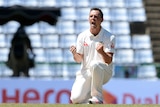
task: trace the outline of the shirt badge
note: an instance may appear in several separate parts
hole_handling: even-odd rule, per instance
[[[83,45],[85,46],[89,46],[88,45],[85,41]]]

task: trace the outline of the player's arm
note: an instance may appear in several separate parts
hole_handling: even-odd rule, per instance
[[[113,57],[113,53],[109,52],[105,52],[103,49],[103,44],[101,43],[99,43],[96,49],[98,53],[100,53],[105,63],[110,64],[112,61]]]
[[[78,63],[82,62],[83,58],[83,55],[76,52],[76,47],[75,46],[71,46],[70,49],[70,50],[72,53],[74,60]]]
[[[112,61],[113,57],[113,53],[109,52],[104,52],[104,50],[102,54],[101,52],[101,54],[105,63],[110,64]]]

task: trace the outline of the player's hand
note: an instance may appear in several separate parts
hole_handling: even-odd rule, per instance
[[[76,47],[72,45],[70,48],[70,50],[74,56],[75,52],[76,54]]]
[[[97,45],[96,49],[99,54],[100,52],[100,54],[104,52],[103,48],[104,46],[102,45],[104,44],[99,42]]]

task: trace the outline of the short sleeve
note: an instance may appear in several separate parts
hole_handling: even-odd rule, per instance
[[[79,34],[77,39],[76,48],[76,52],[82,54],[83,54],[83,38],[82,34]]]
[[[112,34],[109,38],[108,42],[105,47],[105,52],[110,52],[114,53],[115,49],[115,36],[113,35]]]

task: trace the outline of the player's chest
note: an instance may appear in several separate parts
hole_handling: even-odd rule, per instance
[[[98,42],[99,42],[101,41],[97,38],[85,38],[83,42],[83,46],[86,47],[91,48],[89,49],[95,48]]]

